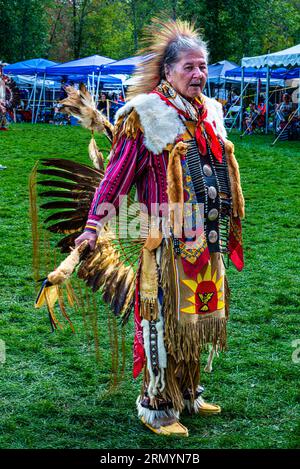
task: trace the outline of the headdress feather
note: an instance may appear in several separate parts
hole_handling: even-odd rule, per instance
[[[193,24],[186,21],[180,20],[163,19],[153,18],[151,24],[145,28],[143,43],[145,47],[138,53],[146,58],[139,64],[135,73],[134,72],[135,84],[129,87],[128,97],[132,98],[138,94],[143,93],[148,93],[154,89],[159,83],[161,78],[160,73],[160,69],[163,62],[166,50],[169,44],[181,37],[190,38],[196,40],[200,39],[200,34]]]

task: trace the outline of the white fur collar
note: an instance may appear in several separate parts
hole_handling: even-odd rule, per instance
[[[146,148],[155,154],[161,153],[166,146],[173,143],[178,135],[185,132],[185,127],[179,118],[176,110],[172,108],[162,101],[158,95],[154,94],[140,94],[127,103],[116,113],[116,120],[121,116],[129,113],[134,107],[138,114],[144,131],[144,141]]]
[[[180,119],[176,110],[168,105],[156,94],[140,94],[125,104],[116,114],[115,121],[121,116],[128,114],[134,108],[138,113],[144,132],[144,142],[147,149],[155,154],[161,153],[168,144],[173,144],[178,136],[184,133],[186,129],[183,123]],[[216,130],[216,133],[224,139],[226,138],[226,131],[223,124],[222,105],[213,99],[205,97],[205,100],[208,112],[207,120],[211,123]]]
[[[226,139],[227,135],[226,128],[225,130],[224,122],[223,111],[221,103],[212,98],[210,98],[204,95],[202,95],[204,98],[205,104],[208,112],[207,117],[207,121],[211,123],[213,126],[215,130],[217,135],[218,135],[224,140]]]

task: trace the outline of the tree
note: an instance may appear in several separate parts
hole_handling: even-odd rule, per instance
[[[48,33],[48,27],[46,19],[46,14],[45,5],[47,2],[42,3],[38,0],[0,0],[0,51],[1,59],[10,62],[14,62],[41,56],[45,55],[47,49]]]
[[[291,46],[299,41],[300,10],[299,5],[299,0],[293,0],[282,2],[282,0],[241,0],[233,2],[229,0],[181,0],[179,14],[184,18],[195,21],[197,26],[202,30],[205,40],[209,42],[210,56],[210,63],[225,59],[239,61],[244,56],[259,55]]]

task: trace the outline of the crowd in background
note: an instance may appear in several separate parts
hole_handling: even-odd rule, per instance
[[[294,104],[289,93],[283,92],[281,95],[281,102],[276,105],[274,97],[269,102],[269,120],[270,126],[276,134],[282,133],[282,139],[288,139],[299,138],[300,130],[300,124],[299,117],[296,113],[297,104]],[[39,108],[35,107],[35,113],[38,110],[37,122],[59,125],[78,125],[77,119],[69,116],[61,112],[61,106],[60,101],[67,97],[66,86],[69,85],[78,88],[79,84],[67,79],[67,77],[63,77],[61,81],[61,86],[59,92],[56,92],[56,101],[49,100],[49,107],[43,103]],[[256,103],[248,97],[243,99],[242,123],[242,127],[245,134],[251,134],[258,131],[264,132],[265,127],[266,111],[265,94],[260,93]],[[8,122],[32,122],[32,108],[29,97],[29,90],[21,88],[17,90],[18,96],[13,107],[7,107],[5,117]],[[107,91],[102,91],[98,94],[97,107],[113,124],[115,115],[118,109],[124,105],[124,97],[123,92],[113,90]],[[235,89],[231,89],[228,93],[224,92],[220,98],[220,89],[215,97],[222,105],[226,124],[230,126],[232,125],[236,127],[239,125],[239,119],[235,119],[240,111],[240,97]],[[3,122],[4,116],[4,111],[1,113]],[[2,129],[6,128],[2,121]]]

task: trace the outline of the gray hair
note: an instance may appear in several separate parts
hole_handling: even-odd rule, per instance
[[[194,51],[200,49],[204,54],[205,60],[209,59],[208,58],[208,53],[207,44],[200,38],[193,38],[186,36],[179,36],[175,41],[170,42],[165,51],[163,59],[160,66],[160,77],[165,79],[165,67],[166,65],[170,67],[175,64],[179,61],[179,57],[182,52]]]

